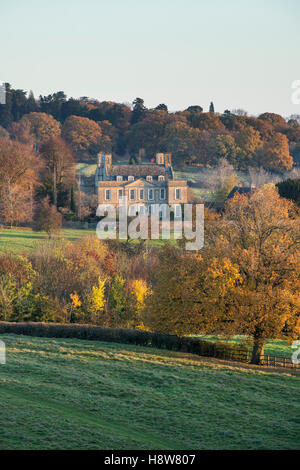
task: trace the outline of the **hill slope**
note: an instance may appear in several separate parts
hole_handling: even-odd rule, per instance
[[[0,404],[2,420],[0,431],[0,449],[149,449],[262,449],[294,449],[300,447],[299,424],[300,407],[299,394],[300,378],[282,374],[262,372],[255,370],[228,366],[197,357],[171,352],[117,344],[64,339],[50,339],[26,337],[11,335],[1,335],[7,346],[7,365],[0,365]]]

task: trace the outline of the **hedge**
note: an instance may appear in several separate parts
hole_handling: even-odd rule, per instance
[[[185,337],[181,338],[175,335],[120,328],[110,328],[81,324],[58,324],[52,323],[24,322],[17,323],[0,321],[0,334],[7,333],[37,337],[60,338],[72,338],[130,344],[152,347],[195,354],[201,356],[241,360],[245,360],[245,351],[237,350],[237,346],[221,343],[201,340],[197,338]]]

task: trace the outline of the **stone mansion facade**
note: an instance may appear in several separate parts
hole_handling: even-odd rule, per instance
[[[106,154],[98,153],[97,166],[95,177],[95,188],[98,198],[98,204],[113,204],[116,208],[127,198],[129,215],[134,215],[138,213],[145,215],[153,213],[155,208],[153,204],[163,204],[174,205],[176,215],[176,208],[180,209],[181,204],[187,203],[187,181],[174,179],[170,153],[156,153],[156,163],[147,163],[134,165],[126,164],[112,164],[112,158],[111,154]]]

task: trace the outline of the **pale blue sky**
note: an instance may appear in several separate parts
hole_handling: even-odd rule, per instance
[[[9,82],[15,87],[33,90],[36,96],[62,90],[72,97],[86,96],[121,102],[130,102],[137,96],[144,98],[146,106],[152,107],[162,102],[166,103],[170,110],[183,109],[192,104],[201,104],[206,110],[213,99],[217,111],[241,107],[254,114],[266,111],[277,112],[287,116],[292,113],[300,113],[300,105],[291,104],[291,83],[300,78],[300,0],[0,0],[0,79]]]

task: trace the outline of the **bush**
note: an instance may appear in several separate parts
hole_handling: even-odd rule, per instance
[[[0,334],[7,333],[39,337],[58,338],[74,338],[88,340],[104,341],[152,347],[194,354],[202,356],[228,359],[233,360],[241,360],[245,359],[245,355],[240,346],[226,344],[201,340],[197,338],[186,337],[180,338],[178,336],[139,330],[133,330],[121,328],[108,328],[96,326],[77,324],[65,324],[22,322],[23,323],[3,322],[0,322]]]

